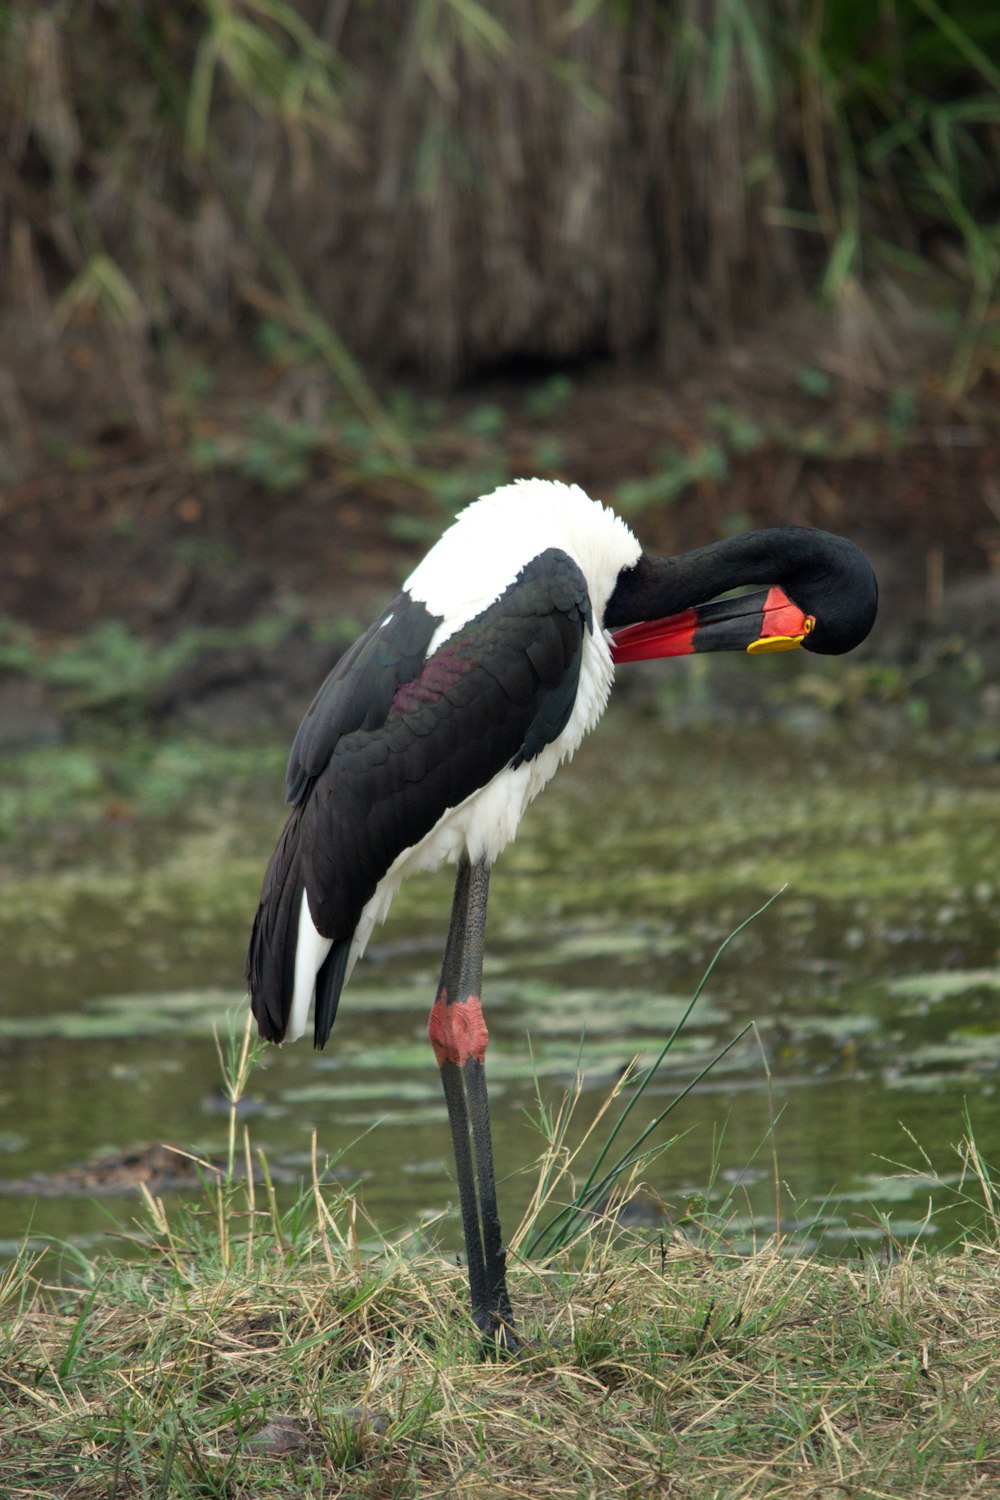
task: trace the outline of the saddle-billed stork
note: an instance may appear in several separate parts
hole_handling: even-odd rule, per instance
[[[289,817],[266,873],[245,969],[259,1032],[273,1042],[296,1039],[305,1032],[312,1008],[315,1047],[327,1042],[343,986],[406,875],[451,861],[459,867],[442,971],[427,1027],[445,1091],[456,1161],[474,1319],[487,1344],[516,1345],[496,1198],[484,1063],[488,1037],[480,998],[490,866],[515,834],[526,807],[601,718],[618,662],[704,651],[775,651],[800,646],[818,653],[844,653],[866,638],[875,617],[878,588],[868,559],[852,542],[820,530],[786,526],[751,532],[676,557],[648,557],[625,522],[574,484],[529,479],[504,486],[466,508],[407,579],[403,589],[330,672],[297,731],[287,768]],[[719,598],[744,585],[763,585],[760,591]]]

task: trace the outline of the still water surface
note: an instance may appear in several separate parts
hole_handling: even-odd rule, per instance
[[[670,1123],[682,1136],[650,1173],[650,1189],[676,1216],[705,1191],[715,1203],[732,1191],[736,1227],[749,1234],[802,1224],[834,1254],[878,1229],[880,1213],[905,1237],[933,1210],[927,1232],[945,1244],[958,1222],[947,1207],[968,1111],[982,1155],[1000,1162],[1000,860],[1000,766],[985,757],[883,746],[870,730],[674,734],[616,704],[605,726],[535,806],[493,877],[484,997],[492,1036],[488,1063],[504,1225],[513,1226],[530,1195],[538,1151],[536,1086],[553,1106],[582,1066],[587,1081],[578,1116],[581,1130],[632,1055],[655,1056],[724,937],[783,885],[783,895],[727,948],[661,1074],[649,1109],[662,1108],[750,1020],[757,1026],[682,1103]],[[0,1248],[7,1252],[27,1232],[93,1243],[138,1212],[135,1197],[70,1191],[61,1175],[99,1156],[162,1141],[218,1157],[227,1132],[212,1027],[242,1006],[242,954],[262,869],[281,820],[279,787],[271,804],[202,811],[177,836],[133,836],[106,858],[35,880],[7,881],[0,925]],[[287,1191],[309,1167],[312,1132],[383,1232],[391,1232],[456,1203],[444,1103],[424,1030],[447,922],[452,878],[447,872],[410,883],[346,992],[328,1050],[270,1049],[251,1080],[244,1119]],[[455,1210],[435,1231],[446,1246],[462,1238]],[[769,1132],[772,1120],[780,1187],[776,1193]],[[897,1162],[925,1174],[901,1178]]]

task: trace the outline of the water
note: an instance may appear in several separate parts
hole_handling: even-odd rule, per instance
[[[634,1053],[655,1056],[725,936],[784,885],[784,893],[726,949],[637,1119],[661,1108],[749,1022],[756,1024],[670,1117],[681,1136],[649,1174],[650,1206],[676,1217],[732,1194],[733,1232],[767,1234],[776,1224],[834,1252],[880,1229],[885,1213],[903,1238],[932,1213],[926,1232],[944,1243],[959,1221],[948,1202],[968,1113],[984,1157],[1000,1160],[1000,970],[999,767],[951,752],[889,748],[873,732],[709,731],[678,736],[616,704],[607,723],[535,806],[493,878],[484,998],[492,1036],[488,1063],[504,1225],[514,1225],[534,1186],[530,1166],[539,1153],[536,1087],[551,1108],[584,1067],[577,1136]],[[240,1010],[242,955],[259,879],[280,819],[277,788],[273,808],[233,806],[176,834],[125,833],[103,857],[5,885],[0,931],[4,959],[0,1061],[0,1244],[8,1251],[25,1233],[107,1244],[138,1210],[134,1193],[100,1193],[74,1173],[95,1159],[161,1142],[219,1157],[228,1128],[211,1025]],[[435,1232],[447,1246],[461,1243],[444,1101],[424,1030],[449,915],[451,874],[413,880],[347,990],[328,1050],[270,1049],[252,1079],[243,1118],[287,1195],[309,1170],[313,1135],[381,1230],[391,1233],[451,1208]],[[898,1162],[925,1174],[900,1176]]]

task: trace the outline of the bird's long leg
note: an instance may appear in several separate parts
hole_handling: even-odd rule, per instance
[[[484,1065],[488,1034],[482,1012],[481,995],[483,952],[490,868],[486,860],[473,863],[464,855],[459,864],[450,926],[438,992],[427,1028],[439,1063],[448,1110],[458,1177],[474,1320],[484,1336],[484,1345],[494,1346],[498,1337],[508,1349],[517,1346],[512,1331],[512,1313],[505,1275],[506,1252],[503,1247],[497,1205],[489,1110]]]
[[[464,856],[458,868],[451,918],[438,990],[428,1025],[428,1032],[439,1064],[448,1111],[458,1178],[471,1294],[474,1312],[487,1303],[485,1259],[480,1228],[467,1105],[460,1058],[461,1045],[454,1035],[454,1020],[458,1014],[453,1008],[459,1002],[470,890],[471,864]]]

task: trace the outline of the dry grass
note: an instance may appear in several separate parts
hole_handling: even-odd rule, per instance
[[[765,79],[765,43],[752,7],[709,0],[677,0],[666,15],[653,8],[514,0],[493,8],[471,0],[320,8],[277,0],[206,0],[176,15],[47,10],[16,0],[3,36],[8,63],[0,69],[0,118],[9,146],[7,232],[21,246],[19,275],[0,294],[40,315],[101,316],[120,334],[145,339],[151,326],[214,335],[231,328],[240,307],[282,314],[311,332],[337,329],[356,353],[382,367],[419,367],[447,377],[512,356],[562,360],[601,350],[632,351],[658,339],[675,369],[700,339],[725,339],[736,324],[783,296],[793,264],[791,232],[771,219],[786,194],[773,148],[774,86]]]
[[[150,334],[223,336],[246,311],[282,316],[323,344],[340,378],[369,404],[345,348],[374,365],[452,376],[517,357],[553,362],[658,349],[668,370],[683,369],[701,342],[717,343],[821,274],[849,324],[857,322],[879,234],[910,256],[928,226],[963,242],[984,319],[996,284],[995,226],[977,224],[980,198],[988,218],[997,109],[991,28],[980,43],[932,6],[891,4],[842,38],[835,8],[794,0],[776,10],[755,0],[674,0],[664,5],[461,0],[322,5],[306,0],[206,0],[185,7],[77,6],[17,0],[0,13],[0,122],[7,149],[0,175],[0,242],[12,248],[0,296],[14,323],[52,328],[96,317],[123,349],[147,347]],[[908,51],[943,59],[927,82]]]
[[[18,1353],[5,1380],[10,1406],[0,1466],[10,1496],[75,1495],[306,1493],[636,1495],[653,1486],[678,1494],[798,1494],[839,1484],[871,1494],[966,1494],[998,1481],[995,1262],[906,1263],[883,1275],[764,1258],[725,1267],[691,1254],[602,1265],[568,1283],[519,1295],[527,1320],[547,1327],[527,1357],[517,1363],[481,1367],[462,1328],[463,1277],[437,1264],[395,1265],[329,1277],[321,1266],[217,1277],[186,1286],[171,1274],[116,1272],[97,1298],[40,1295],[14,1322]],[[285,1415],[295,1444],[287,1457],[257,1456],[244,1444],[248,1432]]]
[[[203,1163],[203,1197],[170,1210],[144,1188],[146,1213],[130,1240],[131,1259],[70,1257],[71,1275],[52,1280],[49,1260],[27,1249],[0,1279],[0,1494],[8,1500],[290,1500],[294,1497],[597,1497],[606,1500],[655,1494],[697,1497],[960,1497],[995,1493],[1000,1485],[999,1195],[973,1143],[966,1144],[959,1198],[979,1209],[980,1243],[938,1258],[914,1248],[887,1265],[873,1256],[851,1265],[782,1256],[773,1244],[750,1256],[733,1253],[720,1226],[703,1226],[698,1237],[628,1234],[611,1214],[592,1218],[567,1250],[533,1263],[518,1250],[572,1187],[575,1164],[554,1121],[533,1207],[511,1242],[511,1287],[524,1346],[518,1356],[484,1363],[468,1311],[465,1271],[430,1247],[426,1228],[390,1245],[360,1222],[355,1198],[323,1182],[314,1148],[312,1181],[289,1210],[279,1211],[263,1157],[255,1175],[248,1132],[236,1131],[237,1109],[261,1046],[234,1024],[218,1055],[231,1115],[224,1166]],[[631,1150],[621,1195],[627,1196],[649,1160]]]
[[[998,1253],[990,1245],[939,1259],[915,1251],[889,1267],[784,1258],[769,1248],[751,1257],[627,1237],[599,1225],[584,1246],[583,1263],[515,1264],[511,1285],[526,1341],[521,1358],[480,1364],[461,1269],[413,1245],[359,1249],[354,1201],[313,1187],[291,1213],[279,1219],[265,1193],[219,1179],[200,1206],[167,1212],[152,1198],[137,1260],[80,1264],[73,1286],[52,1285],[27,1255],[9,1271],[0,1294],[0,1493],[12,1500],[130,1500],[134,1497],[435,1496],[825,1496],[960,1496],[996,1493],[1000,1480]]]

